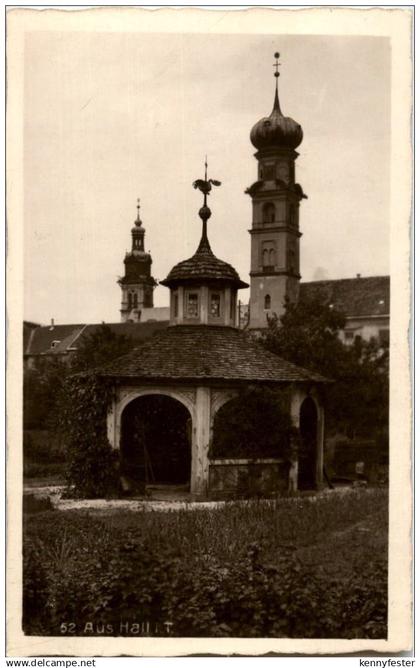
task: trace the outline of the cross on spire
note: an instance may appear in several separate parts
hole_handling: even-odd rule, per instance
[[[137,221],[140,221],[140,198],[137,198]]]
[[[280,75],[279,70],[281,63],[279,62],[280,54],[279,52],[275,52],[274,56],[276,59],[276,63],[272,66],[276,68],[276,73],[275,71],[274,75],[277,79]]]

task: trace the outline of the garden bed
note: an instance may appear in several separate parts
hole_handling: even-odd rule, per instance
[[[127,512],[122,510],[54,511],[26,517],[24,529],[24,632],[35,635],[61,635],[64,629],[76,635],[146,635],[256,637],[335,638],[385,638],[387,613],[387,492],[379,490],[351,490],[343,494],[324,494],[317,497],[287,498],[271,501],[230,502],[216,507],[162,512]]]

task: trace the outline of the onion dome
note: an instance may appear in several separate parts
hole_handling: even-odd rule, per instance
[[[262,118],[253,127],[250,134],[250,138],[253,145],[259,150],[269,148],[283,148],[294,149],[298,147],[302,141],[303,137],[303,132],[301,126],[290,117],[285,117],[282,112],[280,106],[278,92],[278,71],[279,63],[277,62],[275,66],[277,70],[275,74],[276,80],[276,86],[274,104],[273,109],[269,117]],[[275,56],[277,60],[279,56],[277,52]]]

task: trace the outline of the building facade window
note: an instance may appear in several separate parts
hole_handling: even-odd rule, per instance
[[[264,300],[264,309],[266,310],[270,310],[271,308],[271,296],[268,294],[266,294]]]
[[[199,302],[198,293],[194,292],[188,292],[186,298],[186,318],[190,319],[194,319],[199,317]]]

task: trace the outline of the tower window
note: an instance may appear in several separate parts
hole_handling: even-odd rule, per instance
[[[128,309],[130,309],[131,311],[132,305],[132,295],[130,291],[128,294]]]
[[[275,207],[273,203],[271,202],[266,202],[263,206],[263,223],[271,223],[275,222]]]
[[[262,258],[262,262],[263,266],[268,266],[269,262],[269,251],[266,247],[263,251]]]
[[[274,241],[265,241],[262,245],[262,266],[265,271],[270,270],[274,270],[276,263],[276,250]]]
[[[221,305],[221,300],[220,293],[211,293],[210,300],[210,313],[211,317],[218,318],[220,317]]]
[[[264,309],[266,310],[270,310],[271,308],[271,296],[268,294],[267,294],[264,299]]]
[[[266,165],[264,169],[264,176],[266,180],[273,180],[275,177],[275,166],[273,165]]]
[[[138,308],[138,296],[136,292],[134,295],[134,302],[133,306],[135,310],[136,309]]]
[[[174,317],[177,318],[178,316],[178,307],[179,309],[178,302],[178,294],[176,293],[174,293],[173,300],[174,308]]]
[[[187,293],[186,310],[186,318],[198,318],[199,314],[198,309],[198,293]]]

